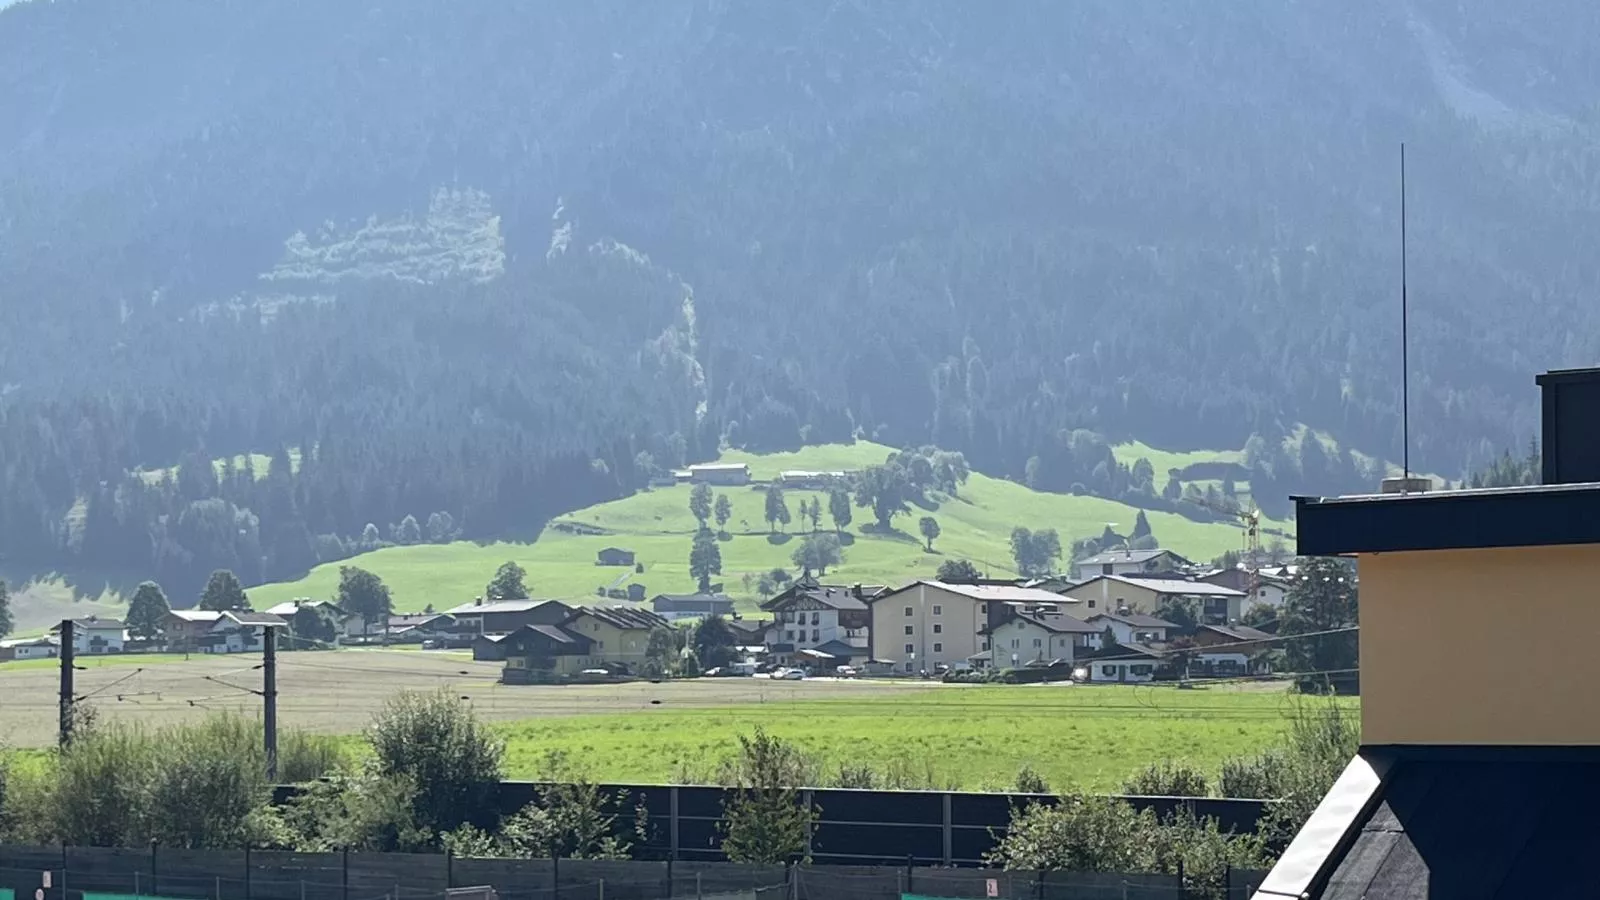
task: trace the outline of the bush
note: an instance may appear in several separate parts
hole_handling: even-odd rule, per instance
[[[1168,760],[1160,763],[1152,763],[1124,782],[1122,792],[1127,795],[1145,796],[1204,797],[1209,791],[1205,774],[1187,764]]]
[[[417,827],[439,836],[466,824],[490,828],[498,822],[496,803],[504,746],[457,697],[446,691],[429,694],[403,693],[390,700],[366,730],[378,776],[405,778],[416,787],[413,805]]]
[[[1253,757],[1242,757],[1225,760],[1221,772],[1219,790],[1221,797],[1247,799],[1275,799],[1282,796],[1286,755],[1281,749],[1270,749]]]
[[[797,788],[808,783],[810,764],[803,753],[758,727],[753,736],[739,736],[740,755],[737,761],[738,790],[723,802],[723,851],[732,862],[775,864],[786,862],[805,853],[809,832],[817,809],[803,802]]]
[[[1050,792],[1050,787],[1044,778],[1030,766],[1025,764],[1018,772],[1015,784],[1015,791],[1019,793],[1046,794]]]

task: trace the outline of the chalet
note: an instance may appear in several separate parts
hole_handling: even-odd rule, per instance
[[[1132,550],[1124,549],[1103,552],[1076,562],[1072,566],[1084,578],[1091,578],[1098,575],[1141,575],[1177,572],[1192,566],[1192,562],[1170,550],[1164,549]]]
[[[387,639],[394,642],[407,643],[438,639],[448,639],[454,636],[456,631],[456,621],[453,616],[443,613],[422,613],[418,614],[393,614],[389,616],[386,625]]]
[[[1156,672],[1164,663],[1165,659],[1162,653],[1145,645],[1135,643],[1106,647],[1092,651],[1084,659],[1084,675],[1086,680],[1092,683],[1145,683],[1154,680]]]
[[[1237,622],[1242,614],[1243,592],[1218,585],[1176,577],[1138,577],[1115,575],[1100,575],[1063,592],[1063,596],[1082,601],[1090,615],[1104,612],[1119,613],[1124,610],[1153,615],[1169,600],[1187,600],[1195,602],[1200,622],[1222,624]]]
[[[559,601],[526,599],[517,600],[487,601],[480,597],[471,603],[463,604],[446,612],[455,619],[457,632],[464,634],[507,634],[526,625],[556,625],[572,615],[573,608]]]
[[[1015,608],[1025,612],[1073,614],[1081,602],[1047,591],[1021,587],[1013,583],[961,584],[922,580],[869,597],[866,602],[870,610],[868,648],[872,660],[893,661],[898,672],[936,671],[940,666],[965,667],[982,651],[980,632]]]
[[[1154,616],[1129,611],[1122,613],[1101,613],[1088,617],[1085,621],[1096,629],[1096,639],[1092,642],[1096,648],[1102,645],[1101,637],[1109,627],[1118,644],[1132,644],[1165,643],[1178,629],[1177,625]]]
[[[658,615],[669,621],[703,618],[712,615],[731,616],[734,611],[734,601],[725,595],[716,593],[704,594],[660,594],[651,599],[652,610]]]
[[[614,567],[631,567],[635,565],[635,551],[614,547],[608,547],[598,551],[596,565]]]
[[[54,658],[60,655],[59,638],[42,637],[37,638],[0,641],[0,661]]]
[[[1088,650],[1099,633],[1096,627],[1088,622],[1062,612],[1047,612],[1014,604],[1006,604],[977,634],[983,639],[983,647],[969,660],[979,668],[1003,668],[1057,660],[1069,663]]]
[[[115,654],[123,652],[126,639],[126,625],[119,619],[103,619],[96,616],[72,620],[73,626],[73,650],[75,654],[86,655]],[[60,625],[51,630],[51,634],[59,634]]]
[[[334,624],[336,634],[346,637],[356,637],[367,633],[367,624],[358,616],[349,613],[332,601],[302,598],[277,604],[264,611],[287,622],[291,621],[302,607],[310,607],[326,614]],[[379,631],[375,622],[371,631]]]
[[[563,630],[584,636],[591,641],[588,654],[591,659],[631,672],[642,672],[645,667],[651,632],[656,629],[672,627],[666,619],[648,610],[624,606],[606,607],[580,607],[560,626]]]
[[[1196,580],[1223,586],[1241,591],[1246,595],[1242,607],[1244,613],[1259,605],[1265,605],[1277,610],[1281,610],[1293,585],[1293,578],[1271,574],[1263,569],[1251,572],[1241,566],[1229,569],[1218,569],[1199,576]]]
[[[189,652],[198,650],[222,615],[221,611],[196,609],[174,609],[169,611],[162,623],[162,631],[165,636],[168,650],[175,652]]]
[[[263,648],[263,631],[268,628],[287,629],[287,622],[280,617],[269,613],[237,610],[223,611],[200,641],[197,648],[200,652],[214,653],[260,652]]]
[[[846,664],[854,660],[864,659],[869,655],[868,636],[871,615],[866,601],[882,591],[882,587],[855,585],[822,585],[811,579],[802,579],[762,605],[762,609],[774,614],[774,627],[769,634],[768,654],[780,660],[807,659],[814,663]]]
[[[1269,668],[1262,657],[1278,644],[1274,635],[1248,626],[1235,624],[1231,625],[1201,625],[1191,639],[1197,649],[1190,667],[1190,673],[1217,676],[1265,674]]]
[[[1378,495],[1296,499],[1297,550],[1303,557],[1353,556],[1360,570],[1360,748],[1254,894],[1261,898],[1600,897],[1600,869],[1591,864],[1586,849],[1600,846],[1600,820],[1592,812],[1600,793],[1600,716],[1593,715],[1600,662],[1594,639],[1600,632],[1600,605],[1593,602],[1600,547],[1600,369],[1549,372],[1537,379],[1543,392],[1542,485],[1434,492],[1423,479],[1386,478]],[[1517,631],[1506,626],[1507,598],[1514,598],[1518,621],[1560,623],[1540,631],[1529,652],[1515,652]],[[1480,662],[1489,664],[1490,677],[1473,678]]]
[[[509,683],[530,683],[558,675],[571,675],[589,667],[589,656],[593,641],[588,637],[555,625],[526,625],[504,635],[480,635],[473,643],[474,659],[504,660],[506,664],[502,672],[502,681]]]

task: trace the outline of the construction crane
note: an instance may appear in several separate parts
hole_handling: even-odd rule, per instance
[[[1259,570],[1262,559],[1260,532],[1261,513],[1252,500],[1247,507],[1241,504],[1230,506],[1212,502],[1203,497],[1194,497],[1188,501],[1223,515],[1234,517],[1238,520],[1243,531],[1243,542],[1242,559],[1247,575],[1247,594],[1254,599],[1259,591]]]

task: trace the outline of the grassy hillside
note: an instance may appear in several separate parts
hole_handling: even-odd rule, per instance
[[[448,608],[480,594],[497,566],[510,558],[527,568],[533,594],[578,600],[594,597],[596,588],[641,582],[649,594],[692,591],[694,584],[688,572],[688,552],[696,523],[688,509],[689,487],[660,488],[574,512],[555,520],[533,544],[455,544],[387,548],[316,569],[300,580],[251,588],[250,594],[257,607],[302,596],[329,597],[336,589],[339,565],[354,565],[374,571],[391,586],[399,609]],[[993,574],[1012,574],[1008,538],[1013,526],[1058,529],[1064,541],[1100,533],[1108,523],[1125,534],[1138,515],[1134,507],[1098,498],[1037,493],[1014,483],[975,474],[958,494],[895,520],[897,533],[885,536],[861,530],[868,511],[854,508],[855,519],[845,533],[845,563],[827,576],[842,582],[895,583],[931,575],[944,558],[969,558]],[[764,518],[764,496],[758,488],[717,488],[733,505],[727,538],[721,542],[725,583],[729,592],[753,609],[757,597],[743,579],[777,567],[793,568],[790,557],[808,526],[794,520],[785,533],[768,534]],[[829,445],[772,455],[728,454],[722,460],[749,463],[757,479],[769,477],[784,469],[846,470],[880,462],[892,451],[886,446],[863,442],[850,445]],[[1210,558],[1240,545],[1240,531],[1231,525],[1196,523],[1171,513],[1149,512],[1149,522],[1161,543],[1195,558]],[[646,571],[595,566],[596,552],[611,545],[633,550]],[[934,515],[943,531],[930,554],[915,531],[921,515]],[[823,496],[815,492],[789,491],[785,497],[793,512],[802,500]],[[823,529],[831,528],[824,499]]]

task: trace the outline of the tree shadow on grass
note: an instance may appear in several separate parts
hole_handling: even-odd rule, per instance
[[[779,532],[781,533],[769,533],[767,536],[768,543],[775,546],[781,546],[786,544],[792,540],[795,535]]]
[[[862,526],[862,532],[877,538],[919,545],[923,543],[920,537],[913,536],[906,532],[890,527],[884,530],[876,523],[869,523]]]

